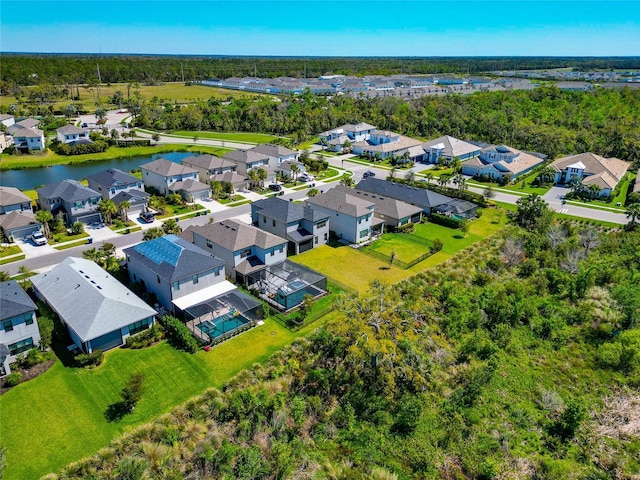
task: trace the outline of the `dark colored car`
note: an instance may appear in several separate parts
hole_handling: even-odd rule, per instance
[[[150,223],[154,222],[155,218],[155,217],[154,213],[150,212],[142,212],[139,216],[140,219],[146,223]]]
[[[279,184],[270,184],[269,187],[269,189],[273,191],[278,192],[282,190],[282,186]]]
[[[363,178],[375,177],[375,172],[368,170],[369,171],[365,171],[363,175]]]

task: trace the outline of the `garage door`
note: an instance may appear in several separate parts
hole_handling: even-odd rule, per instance
[[[93,352],[94,351],[99,349],[105,351],[119,346],[123,343],[122,338],[121,332],[122,331],[119,330],[109,333],[97,338],[90,341]]]

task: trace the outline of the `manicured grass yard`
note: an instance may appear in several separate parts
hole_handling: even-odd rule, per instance
[[[297,338],[306,335],[331,317],[339,316],[340,312],[332,312],[325,317],[294,333],[269,318],[266,323],[213,348],[210,352],[201,351],[192,355],[175,350],[165,343],[142,350],[118,349],[107,353],[104,364],[93,371],[66,367],[59,361],[48,371],[39,377],[14,388],[0,397],[0,436],[7,449],[7,466],[4,479],[33,479],[94,453],[108,444],[111,439],[134,426],[154,419],[179,404],[211,387],[222,387],[232,376],[258,362],[263,362],[272,354]],[[145,392],[134,412],[115,423],[108,422],[103,415],[107,407],[120,399],[120,390],[132,372],[145,373]]]
[[[430,241],[426,242],[414,234],[398,233],[386,233],[379,239],[375,241],[367,248],[385,255],[390,256],[393,251],[396,255],[396,259],[406,262],[410,262],[428,251],[433,242]]]
[[[9,245],[11,246],[4,247],[0,247],[0,258],[21,253],[22,251],[18,245]]]
[[[279,137],[273,135],[256,133],[235,132],[229,133],[223,132],[201,131],[174,131],[170,134],[173,134],[185,137],[192,138],[196,136],[200,139],[209,139],[250,143],[272,143],[278,139]]]

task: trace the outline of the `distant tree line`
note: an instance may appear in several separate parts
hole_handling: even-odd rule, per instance
[[[279,102],[267,97],[253,100],[240,98],[226,102],[216,99],[185,106],[155,102],[144,102],[132,108],[137,126],[163,131],[190,130],[265,132],[290,136],[296,144],[321,132],[345,123],[365,121],[382,129],[389,129],[409,136],[431,138],[447,134],[463,139],[512,146],[523,150],[543,153],[553,159],[561,155],[591,151],[597,154],[632,161],[640,161],[640,90],[624,89],[597,89],[592,92],[571,92],[552,87],[542,87],[531,91],[481,92],[470,95],[427,96],[408,102],[392,96],[370,99],[340,96],[329,99],[308,93],[298,96],[282,96]]]
[[[496,70],[535,69],[569,67],[582,71],[594,69],[640,69],[640,57],[426,57],[252,57],[116,55],[3,54],[0,80],[9,85],[36,85],[43,82],[57,84],[73,83],[88,84],[99,81],[97,69],[99,63],[102,83],[138,82],[148,84],[160,82],[191,81],[215,77],[227,78],[233,76],[254,76],[272,78],[280,76],[301,77],[316,77],[327,74],[365,75],[478,73]]]

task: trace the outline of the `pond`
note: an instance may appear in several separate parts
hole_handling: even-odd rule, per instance
[[[0,171],[0,185],[17,187],[22,190],[29,190],[66,179],[74,179],[79,180],[109,168],[117,168],[126,172],[136,169],[141,165],[160,158],[164,158],[179,163],[183,158],[199,155],[189,152],[172,152],[145,156],[100,161],[71,165],[59,165],[48,167]]]

